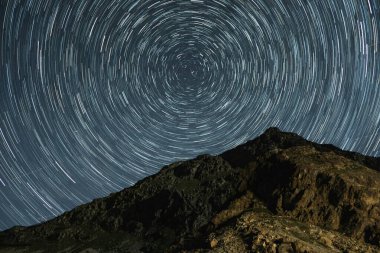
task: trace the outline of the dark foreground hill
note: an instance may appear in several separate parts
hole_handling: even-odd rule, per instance
[[[284,133],[272,128],[254,140],[217,156],[202,155],[192,160],[175,163],[165,167],[158,173],[139,182],[134,186],[78,207],[50,221],[30,227],[16,227],[0,233],[0,252],[189,252],[274,252],[278,253],[293,252],[380,252],[380,159],[343,151],[329,145],[321,145],[310,142],[292,133]]]

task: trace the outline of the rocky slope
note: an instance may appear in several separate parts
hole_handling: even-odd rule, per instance
[[[380,252],[380,159],[340,150],[330,145],[321,145],[310,142],[294,134],[282,132],[275,128],[270,128],[261,136],[219,156],[202,155],[192,160],[176,163],[162,168],[160,172],[141,181],[132,187],[106,197],[78,207],[50,221],[30,227],[16,227],[0,233],[0,252],[240,252]]]

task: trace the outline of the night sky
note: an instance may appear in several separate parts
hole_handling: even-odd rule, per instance
[[[30,225],[53,217],[80,204],[122,189],[157,171],[164,165],[174,161],[192,158],[203,153],[218,154],[257,136],[270,126],[276,126],[285,131],[295,132],[310,140],[322,143],[331,143],[341,148],[375,156],[380,156],[380,0],[143,0],[0,0],[0,230],[15,225]]]

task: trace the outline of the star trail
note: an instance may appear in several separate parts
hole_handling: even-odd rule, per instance
[[[0,230],[16,225],[29,225],[54,217],[71,208],[131,185],[141,178],[156,172],[165,164],[194,157],[202,153],[217,154],[255,137],[271,126],[298,133],[310,140],[322,143],[331,143],[341,148],[375,156],[380,155],[380,57],[379,52],[380,0],[230,0],[169,0],[165,1],[137,0],[64,0],[0,0]]]

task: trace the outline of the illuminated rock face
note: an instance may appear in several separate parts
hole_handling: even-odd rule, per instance
[[[192,160],[179,162],[163,167],[160,172],[141,181],[132,187],[106,197],[78,207],[48,222],[31,227],[16,227],[0,234],[0,252],[14,252],[18,250],[52,252],[63,250],[67,252],[178,252],[182,251],[197,252],[339,252],[346,250],[357,252],[376,252],[380,250],[380,159],[343,151],[329,145],[321,145],[310,142],[294,134],[282,132],[275,128],[270,128],[262,136],[217,156],[201,155]]]

